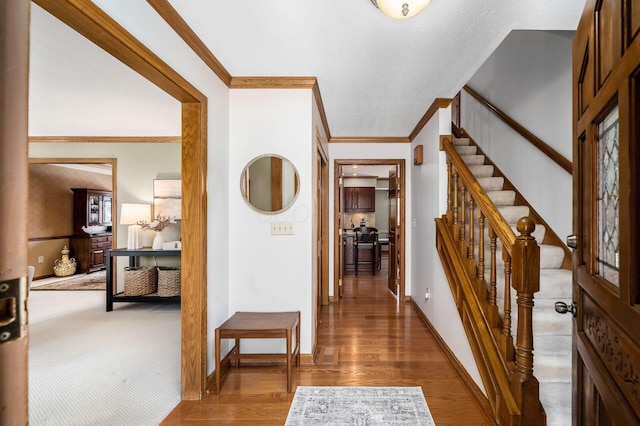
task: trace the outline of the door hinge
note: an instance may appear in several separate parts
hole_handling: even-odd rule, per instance
[[[18,278],[0,282],[0,344],[8,342],[22,337],[22,322],[25,317],[24,302],[26,291],[22,292],[22,288],[26,286],[26,278]]]

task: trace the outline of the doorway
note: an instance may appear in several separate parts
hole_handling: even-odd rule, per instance
[[[388,261],[386,271],[376,267],[380,273],[386,273],[388,282],[394,282],[389,287],[400,302],[405,300],[405,196],[405,159],[386,159],[348,160],[334,160],[334,275],[333,300],[337,301],[344,293],[345,279],[351,276],[351,264],[354,254],[344,242],[349,241],[348,231],[364,223],[364,226],[375,225],[385,244],[377,246],[388,252],[388,259],[394,258],[393,265]],[[387,210],[383,216],[375,213],[382,207],[378,201],[373,211],[367,203],[357,206],[346,206],[345,187],[356,185],[370,185],[367,181],[376,182],[375,193],[378,198],[383,191],[386,201],[383,208]],[[393,228],[394,244],[383,240],[389,236],[390,228]],[[392,200],[389,188],[396,188],[396,197]],[[373,263],[382,262],[382,254],[376,252],[375,256],[379,258]],[[390,226],[389,220],[394,220],[394,227]],[[394,179],[394,185],[390,184],[390,179]],[[351,179],[355,182],[346,182]]]

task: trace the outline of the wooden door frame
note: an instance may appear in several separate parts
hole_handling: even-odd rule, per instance
[[[400,266],[400,286],[398,300],[405,301],[409,301],[410,297],[406,296],[405,276],[406,266],[406,191],[406,159],[362,159],[358,160],[334,159],[334,227],[333,231],[334,237],[334,272],[333,301],[339,301],[339,282],[340,258],[338,250],[341,250],[341,242],[342,236],[339,229],[340,199],[340,193],[339,172],[341,166],[357,165],[362,166],[384,165],[393,166],[398,165],[400,175],[400,224],[401,228],[400,235],[401,242],[400,247],[402,262]]]
[[[181,392],[183,400],[199,400],[206,394],[207,361],[207,234],[202,234],[202,229],[207,229],[207,194],[206,189],[207,167],[207,98],[119,24],[89,0],[31,0],[45,10],[182,103],[182,140],[181,144],[182,172],[182,235],[181,344]]]
[[[319,303],[325,305],[329,305],[329,282],[328,278],[329,274],[329,233],[328,229],[329,225],[329,210],[328,206],[329,198],[329,156],[321,142],[318,128],[315,129],[316,152],[317,158],[324,164],[320,170],[316,170],[316,177],[315,181],[321,181],[321,200],[316,200],[316,205],[320,201],[322,206],[321,216],[314,219],[317,233],[321,222],[321,239],[322,243],[321,252],[322,250],[321,264],[316,266],[322,269],[322,283],[320,283],[321,293],[321,299]]]

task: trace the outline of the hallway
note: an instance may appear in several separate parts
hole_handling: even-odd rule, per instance
[[[457,425],[492,425],[409,302],[398,304],[387,288],[386,263],[383,259],[383,269],[373,277],[369,274],[347,275],[344,281],[344,298],[322,308],[316,365],[304,364],[295,372],[294,386],[421,386],[433,417],[438,426]],[[286,394],[286,369],[281,365],[232,368],[223,376],[221,395],[212,393],[200,401],[185,401],[179,404],[163,423],[169,425],[200,423],[223,425],[284,425],[294,393]]]

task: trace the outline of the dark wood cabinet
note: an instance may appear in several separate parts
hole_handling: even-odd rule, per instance
[[[106,251],[112,248],[112,234],[99,234],[101,235],[72,236],[70,239],[70,245],[71,255],[77,260],[77,272],[84,272],[88,273],[100,270],[106,268]]]
[[[74,194],[73,207],[73,235],[70,239],[70,246],[71,256],[75,258],[78,264],[77,272],[92,272],[106,268],[105,258],[107,250],[112,248],[112,236],[111,232],[112,220],[112,195],[111,191],[96,190],[84,188],[71,188]],[[100,233],[88,234],[81,228],[99,226],[105,227],[104,231]]]
[[[346,187],[344,190],[344,212],[355,212],[359,213],[368,212],[375,212],[375,187]]]

